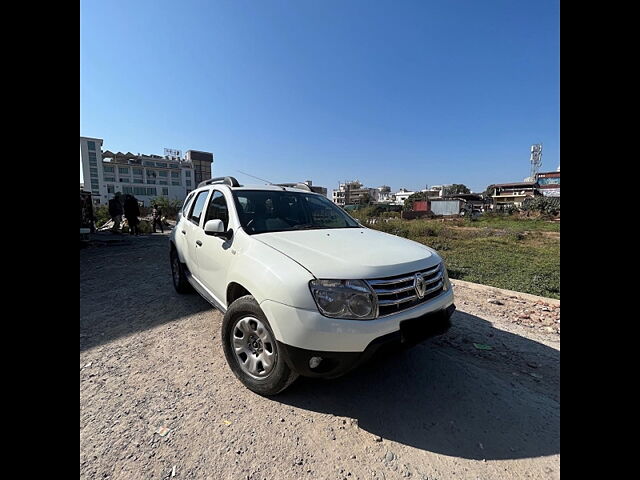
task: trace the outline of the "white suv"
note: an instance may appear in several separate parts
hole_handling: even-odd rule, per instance
[[[325,197],[312,192],[304,183],[295,188],[276,186],[242,186],[232,177],[221,177],[202,182],[186,199],[170,238],[170,255],[174,288],[181,293],[194,289],[224,314],[221,337],[226,358],[232,371],[246,387],[262,395],[277,394],[293,382],[298,375],[331,378],[344,374],[384,346],[413,344],[447,329],[454,309],[452,290],[443,261],[435,251],[419,243],[364,227]]]

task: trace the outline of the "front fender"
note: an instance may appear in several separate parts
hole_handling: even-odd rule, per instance
[[[258,303],[270,300],[297,308],[310,309],[317,309],[308,285],[310,280],[315,278],[308,270],[287,256],[267,245],[252,238],[244,232],[238,233],[244,237],[242,242],[243,246],[238,245],[238,254],[227,277],[227,286],[233,282],[240,284],[252,294]]]

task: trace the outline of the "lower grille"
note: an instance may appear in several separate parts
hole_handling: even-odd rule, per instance
[[[379,312],[379,317],[390,315],[413,307],[429,300],[439,295],[443,289],[443,265],[439,264],[435,266],[416,272],[386,278],[366,280],[377,296]],[[425,289],[423,298],[418,298],[416,286],[416,281],[420,274],[424,280]]]

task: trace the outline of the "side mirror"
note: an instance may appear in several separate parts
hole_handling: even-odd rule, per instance
[[[231,238],[232,234],[232,230],[225,231],[223,222],[219,219],[213,219],[215,220],[210,220],[205,223],[204,230],[205,234],[212,236],[222,237],[227,239]]]

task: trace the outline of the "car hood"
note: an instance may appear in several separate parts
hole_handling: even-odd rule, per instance
[[[393,235],[366,228],[345,228],[343,229],[328,229],[275,232],[254,235],[254,238],[275,249],[294,260],[308,270],[317,278],[342,279],[367,279],[393,276],[428,268],[440,262],[440,258],[435,251],[419,243]]]

